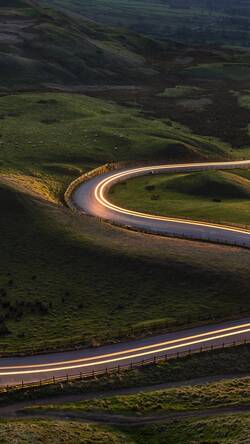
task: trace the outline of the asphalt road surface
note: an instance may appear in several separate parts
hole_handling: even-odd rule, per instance
[[[31,382],[53,378],[108,369],[120,365],[126,365],[159,356],[168,356],[180,352],[225,344],[250,340],[250,318],[242,320],[227,322],[218,325],[208,326],[132,341],[128,343],[121,343],[94,349],[88,349],[28,357],[0,358],[0,385],[5,386]],[[236,228],[191,221],[184,221],[172,218],[150,215],[119,208],[108,201],[107,196],[110,187],[116,183],[138,175],[174,172],[229,168],[241,168],[250,166],[250,161],[241,161],[237,162],[207,163],[177,165],[165,165],[137,168],[120,171],[114,171],[94,178],[84,183],[77,188],[73,195],[74,204],[81,210],[92,215],[135,228],[145,229],[150,232],[169,235],[179,235],[218,242],[223,242],[246,246],[250,246],[250,232]]]
[[[118,171],[112,171],[93,178],[79,185],[72,196],[72,202],[78,210],[88,214],[131,229],[138,229],[150,233],[162,235],[181,237],[200,240],[207,240],[218,243],[222,243],[246,247],[250,247],[250,231],[242,228],[189,220],[179,218],[158,216],[125,209],[111,203],[108,198],[108,193],[113,185],[137,176],[165,173],[200,171],[206,170],[244,168],[250,168],[250,163],[249,159],[244,161],[180,164],[170,165],[148,166]]]
[[[169,333],[144,339],[136,340],[126,343],[121,343],[103,347],[43,355],[27,357],[5,358],[0,359],[0,385],[12,385],[48,379],[55,377],[65,377],[68,375],[75,375],[111,368],[115,366],[134,363],[154,357],[174,354],[180,352],[214,346],[225,345],[246,340],[250,341],[250,318],[241,320],[227,322],[216,325],[200,327],[173,333]]]

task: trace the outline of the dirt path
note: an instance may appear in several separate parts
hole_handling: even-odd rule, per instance
[[[37,418],[58,419],[68,420],[72,421],[73,420],[90,423],[101,423],[124,426],[133,426],[146,425],[173,420],[176,421],[187,418],[198,417],[210,417],[230,414],[231,415],[250,412],[250,405],[243,406],[239,406],[218,408],[213,408],[201,410],[192,410],[184,412],[171,412],[154,415],[141,416],[137,417],[134,415],[126,415],[103,413],[92,413],[76,411],[59,411],[47,412],[49,411],[33,413],[35,412],[26,413],[22,412],[15,417],[19,419]]]

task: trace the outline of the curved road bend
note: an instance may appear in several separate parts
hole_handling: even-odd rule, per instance
[[[65,377],[67,373],[71,375],[101,370],[120,365],[134,363],[161,355],[169,355],[206,346],[228,344],[237,341],[250,340],[250,318],[242,320],[227,322],[218,325],[201,327],[130,342],[107,346],[96,349],[89,349],[28,357],[6,358],[0,359],[0,385],[12,385],[47,379],[54,377]],[[149,173],[192,171],[208,169],[235,168],[250,167],[250,161],[242,161],[242,162],[194,164],[147,167],[133,169],[109,173],[95,178],[79,186],[73,195],[74,203],[84,211],[97,216],[134,226],[165,234],[182,232],[200,239],[207,238],[208,234],[211,240],[225,241],[250,246],[250,233],[236,228],[224,227],[196,222],[180,221],[176,219],[157,217],[153,215],[140,214],[116,207],[106,200],[106,193],[113,184],[130,177]]]
[[[75,375],[88,372],[102,370],[116,366],[138,362],[156,356],[170,355],[180,352],[197,349],[205,346],[209,347],[223,344],[231,344],[235,341],[239,341],[250,340],[250,318],[241,320],[226,322],[221,324],[190,329],[181,331],[129,342],[116,344],[95,349],[89,349],[42,355],[28,357],[6,358],[0,359],[0,385],[13,385],[17,384],[48,379],[54,377],[66,377],[67,374],[71,375]]]
[[[241,246],[250,247],[250,231],[242,228],[189,220],[171,217],[158,216],[125,209],[111,203],[108,199],[108,192],[113,185],[133,177],[152,174],[199,171],[221,169],[250,168],[250,160],[243,161],[217,162],[184,164],[149,166],[113,171],[93,178],[79,185],[72,196],[72,202],[82,212],[107,220],[112,223],[135,229],[143,230],[150,233],[155,233],[162,235],[177,236],[200,240],[208,240],[214,242]]]

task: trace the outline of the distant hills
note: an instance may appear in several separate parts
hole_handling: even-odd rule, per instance
[[[162,40],[136,33],[123,27],[111,27],[107,24],[100,24],[86,17],[91,14],[91,6],[86,15],[73,13],[66,9],[53,7],[44,0],[1,0],[0,7],[0,91],[67,88],[71,88],[79,92],[82,86],[101,85],[137,85],[150,84],[158,88],[159,84],[165,85],[167,79],[171,83],[196,79],[205,79],[217,81],[224,79],[249,81],[249,52],[226,48],[220,49],[216,46],[186,44],[169,40]],[[117,7],[123,3],[129,5],[134,1],[136,5],[139,0],[130,0],[126,2],[117,0]],[[74,0],[62,0],[61,5],[75,5]],[[107,0],[99,0],[94,2],[96,6],[95,13],[100,5]],[[107,12],[104,7],[102,20],[108,21]],[[89,0],[79,3],[79,9],[83,8]],[[152,30],[154,26],[154,7],[152,13]],[[140,0],[141,5],[147,0]],[[128,18],[128,14],[120,17]],[[179,13],[182,17],[183,10]]]
[[[39,2],[31,0],[1,0],[0,9],[0,82],[1,88],[24,88],[41,87],[52,84],[68,84],[73,85],[103,82],[120,83],[145,79],[157,73],[157,68],[152,57],[157,58],[164,49],[163,45],[148,38],[102,26],[82,18],[69,17],[62,12],[57,11],[50,7],[41,7]]]
[[[249,0],[42,0],[43,3],[47,2],[58,6],[101,22],[115,26],[122,25],[133,31],[140,32],[158,38],[172,39],[186,43],[200,43],[205,44],[210,43],[224,45],[234,45],[246,47],[250,47],[250,4]]]

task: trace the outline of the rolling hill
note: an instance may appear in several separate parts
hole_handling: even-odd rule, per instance
[[[122,25],[133,31],[140,32],[158,38],[168,38],[177,40],[186,43],[205,43],[233,45],[248,47],[250,46],[250,34],[249,30],[250,18],[250,4],[248,0],[134,0],[41,0],[45,3],[56,5],[58,7],[78,13],[101,22],[115,26]]]
[[[234,173],[219,171],[208,171],[200,173],[194,173],[185,175],[181,175],[173,178],[166,183],[166,187],[170,190],[178,192],[185,193],[197,196],[210,197],[218,196],[220,198],[242,198],[242,199],[250,197],[250,181],[246,178]],[[164,187],[164,182],[160,185]]]
[[[155,74],[156,70],[150,65],[153,63],[152,54],[156,57],[163,49],[161,44],[154,41],[125,31],[115,30],[98,25],[90,21],[70,17],[49,7],[42,7],[36,2],[32,0],[2,0],[0,10],[0,83],[3,88],[29,88],[33,86],[41,87],[45,85],[55,84],[79,84],[105,82],[128,82],[136,79],[141,80]]]
[[[249,226],[250,175],[248,170],[243,170],[235,172],[234,170],[229,171],[203,171],[184,174],[168,174],[156,176],[147,176],[134,178],[122,184],[117,184],[111,191],[110,195],[113,203],[134,210],[167,216],[179,217],[225,224],[232,224],[244,226]]]

